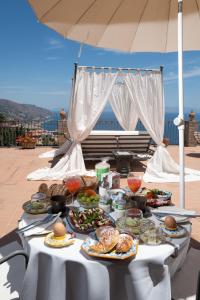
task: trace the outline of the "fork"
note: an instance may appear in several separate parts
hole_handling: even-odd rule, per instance
[[[49,222],[52,220],[53,220],[54,217],[59,216],[56,214],[52,215],[49,215],[44,218],[44,219],[33,222],[32,223],[27,225],[22,228],[18,229],[17,232],[23,232],[33,228],[39,225],[48,223]]]

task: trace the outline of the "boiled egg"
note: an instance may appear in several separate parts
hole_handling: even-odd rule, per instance
[[[177,224],[175,218],[171,216],[166,216],[164,222],[166,228],[170,230],[176,230],[177,226]]]
[[[64,223],[58,222],[54,224],[53,227],[54,239],[63,239],[65,237],[66,233],[66,229],[64,225],[62,224]]]

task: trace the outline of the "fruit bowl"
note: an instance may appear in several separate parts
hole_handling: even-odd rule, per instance
[[[85,191],[78,193],[77,197],[77,201],[78,201],[81,207],[89,209],[89,208],[93,208],[98,207],[99,203],[100,196],[96,194],[96,192],[92,190],[85,190]]]

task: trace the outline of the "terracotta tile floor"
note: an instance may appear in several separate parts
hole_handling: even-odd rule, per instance
[[[39,181],[27,181],[26,177],[28,173],[42,167],[51,165],[51,159],[42,159],[38,158],[38,155],[43,152],[47,151],[51,148],[45,147],[38,148],[31,150],[22,150],[15,148],[0,148],[0,160],[1,164],[0,173],[0,237],[9,236],[17,226],[17,222],[22,212],[22,204],[26,201],[30,199],[31,194],[35,193],[41,182]],[[186,183],[186,208],[198,210],[200,211],[200,181],[198,182],[192,182]],[[186,166],[200,170],[200,147],[187,147],[185,150],[185,156]],[[143,186],[154,188],[159,188],[169,190],[174,194],[172,200],[174,204],[178,205],[178,183],[154,184],[153,183],[149,184],[143,183]],[[198,242],[200,242],[200,218],[199,218],[192,221],[193,225],[192,230],[192,238]],[[178,162],[178,146],[169,146],[168,149],[174,159]],[[139,173],[143,173],[144,165],[138,163],[134,165],[134,170]],[[122,186],[126,185],[126,179],[122,179],[121,182]],[[49,186],[52,182],[48,181]]]

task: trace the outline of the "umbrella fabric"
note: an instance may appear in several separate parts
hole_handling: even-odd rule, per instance
[[[36,0],[29,0],[29,2],[35,12],[38,20],[42,23],[56,31],[66,38],[74,40],[99,47],[116,49],[129,52],[166,52],[177,51],[177,21],[178,5],[177,0],[110,0]],[[199,16],[200,12],[200,0],[184,0],[183,11],[184,16],[183,25],[184,30],[183,35],[183,42],[184,50],[200,50],[200,20]]]

